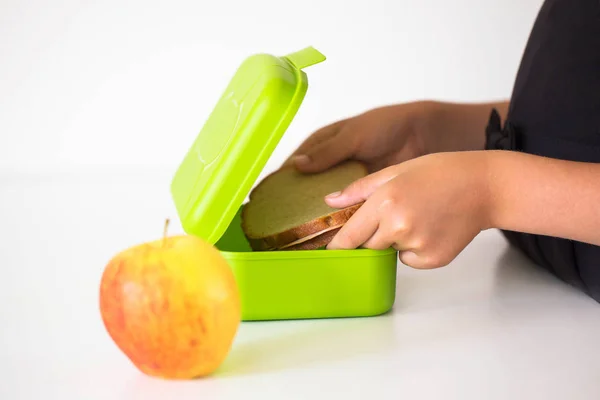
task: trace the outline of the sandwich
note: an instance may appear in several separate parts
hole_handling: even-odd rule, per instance
[[[308,250],[321,248],[327,245],[339,230],[359,208],[363,204],[358,204],[342,209],[332,208],[325,203],[324,197],[328,194],[341,190],[356,180],[366,176],[368,172],[364,164],[356,161],[346,161],[323,172],[315,174],[304,174],[299,172],[292,166],[285,166],[263,179],[250,193],[249,200],[244,206],[242,212],[242,229],[252,249],[256,251],[281,250]]]

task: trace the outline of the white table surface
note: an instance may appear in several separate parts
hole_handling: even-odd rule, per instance
[[[246,398],[269,399],[382,399],[600,399],[600,305],[525,261],[495,230],[481,234],[449,267],[423,272],[399,265],[396,303],[392,313],[377,318],[243,323],[228,358],[213,377],[191,381],[166,381],[145,376],[136,370],[110,340],[102,324],[98,308],[99,280],[105,264],[118,250],[161,236],[165,216],[176,217],[168,193],[169,173],[158,171],[122,172],[82,172],[74,174],[0,175],[0,399],[239,399]],[[170,233],[181,233],[176,220]]]

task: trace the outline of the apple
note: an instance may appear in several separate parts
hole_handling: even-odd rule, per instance
[[[141,372],[151,376],[169,379],[192,379],[210,374],[223,362],[230,350],[241,320],[240,298],[234,276],[227,262],[213,246],[199,238],[187,235],[167,237],[168,219],[162,239],[137,245],[119,253],[108,262],[102,275],[100,289],[100,312],[107,332],[118,347]]]

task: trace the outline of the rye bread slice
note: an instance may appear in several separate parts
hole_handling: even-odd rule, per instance
[[[304,237],[288,244],[286,244],[276,249],[277,250],[283,250],[289,247],[296,246],[325,234],[331,231],[336,231],[338,230],[342,227],[340,226],[336,227],[331,227],[313,234]]]
[[[292,250],[315,250],[328,245],[338,232],[342,228],[340,227],[325,232],[305,241],[297,242],[294,244],[285,246],[277,250],[287,251]]]
[[[326,216],[320,217],[303,224],[295,228],[280,233],[270,237],[255,239],[251,238],[247,238],[253,250],[257,251],[279,249],[287,245],[300,243],[331,229],[341,228],[363,203],[334,212]]]
[[[302,174],[292,166],[286,166],[268,176],[251,191],[249,201],[242,209],[242,229],[252,249],[260,251],[280,248],[286,245],[331,228],[341,227],[357,210],[362,204],[355,205],[342,209],[336,209],[328,206],[324,201],[324,196],[332,192],[340,190],[354,181],[367,175],[368,171],[364,164],[354,161],[347,161],[319,174]]]

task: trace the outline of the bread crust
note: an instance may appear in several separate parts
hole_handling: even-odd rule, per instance
[[[246,238],[253,250],[260,251],[272,249],[276,249],[301,239],[305,237],[325,230],[332,227],[340,227],[346,223],[350,218],[360,207],[364,203],[360,203],[312,220],[291,229],[263,238]]]
[[[281,249],[276,249],[281,251],[300,250],[315,250],[325,246],[329,244],[341,228],[342,227],[332,230],[328,231],[320,235],[301,243]]]
[[[332,227],[322,231],[320,231],[314,234],[306,236],[298,240],[285,245],[277,249],[280,250],[284,250],[288,247],[290,247],[307,241],[322,235],[330,231],[334,230],[338,230],[343,226],[339,226],[335,227]]]
[[[252,201],[253,196],[256,190],[275,174],[280,172],[288,168],[296,168],[293,166],[287,165],[267,175],[249,194],[249,202],[243,206],[241,218],[242,229],[251,247],[255,251],[266,251],[280,248],[303,238],[334,227],[338,228],[345,224],[356,211],[361,207],[364,202],[331,212],[331,213],[306,222],[298,226],[269,236],[257,238],[249,236],[246,220],[247,207]],[[368,169],[364,163],[351,160],[363,167],[365,177],[368,173]],[[308,241],[316,240],[314,243],[319,242],[316,237]],[[304,242],[297,244],[299,246],[305,243]],[[296,246],[291,246],[292,250]],[[307,243],[306,246],[312,246]]]

